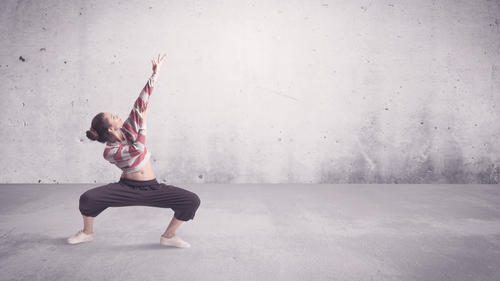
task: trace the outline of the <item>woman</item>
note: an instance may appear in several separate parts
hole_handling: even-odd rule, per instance
[[[66,241],[70,244],[74,244],[93,241],[93,219],[108,207],[139,206],[145,206],[165,208],[170,208],[174,211],[174,215],[164,234],[161,236],[160,243],[164,245],[186,248],[191,246],[176,235],[176,231],[182,222],[193,219],[196,211],[200,205],[200,201],[197,195],[186,190],[157,182],[150,161],[150,153],[145,146],[149,98],[151,94],[165,55],[161,59],[159,54],[158,61],[152,60],[153,74],[141,92],[127,120],[123,122],[117,115],[109,113],[100,113],[92,119],[91,129],[86,132],[89,139],[106,143],[103,157],[123,171],[119,182],[114,183],[88,190],[81,195],[79,208],[84,220],[84,228]]]

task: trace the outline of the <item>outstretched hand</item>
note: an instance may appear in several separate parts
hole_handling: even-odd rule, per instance
[[[160,60],[160,53],[158,56],[158,61],[155,61],[155,59],[152,60],[152,66],[153,64],[152,68],[154,73],[157,74],[159,73],[162,63],[163,59],[165,58],[166,54],[162,56]]]

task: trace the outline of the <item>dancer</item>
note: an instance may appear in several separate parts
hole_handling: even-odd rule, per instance
[[[118,182],[90,189],[80,196],[79,207],[84,223],[84,228],[66,241],[71,244],[93,241],[93,223],[95,218],[108,207],[139,206],[145,206],[165,208],[171,208],[174,212],[174,216],[160,239],[160,244],[184,248],[191,246],[176,235],[177,228],[184,222],[193,219],[200,204],[200,198],[195,194],[181,188],[157,182],[150,161],[151,154],[146,148],[145,144],[146,138],[149,98],[151,94],[165,56],[158,55],[158,61],[152,60],[153,73],[148,82],[144,87],[135,103],[133,109],[124,123],[117,115],[110,113],[99,113],[92,120],[91,129],[86,132],[89,139],[98,141],[106,144],[103,156],[107,160],[122,170],[121,178]]]

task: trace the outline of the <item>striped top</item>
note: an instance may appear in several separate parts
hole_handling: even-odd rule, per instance
[[[121,142],[107,143],[103,155],[106,160],[115,165],[122,170],[124,174],[128,174],[136,172],[145,166],[150,158],[151,154],[146,148],[145,144],[147,128],[146,124],[142,122],[138,114],[135,109],[138,108],[141,114],[145,107],[145,102],[148,101],[157,78],[157,75],[153,73],[134,104],[134,107],[126,120],[123,124],[121,130],[125,140]]]

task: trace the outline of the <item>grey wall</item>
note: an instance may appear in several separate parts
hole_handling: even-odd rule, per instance
[[[151,73],[151,59],[161,52],[168,55],[151,100],[148,129],[148,144],[157,178],[172,183],[190,182],[273,183],[494,183],[500,181],[499,109],[500,105],[500,1],[414,0],[369,1],[307,0],[286,1],[268,0],[242,1],[130,1],[3,1],[0,13],[0,89],[1,93],[0,134],[2,141],[1,182],[109,182],[118,180],[120,171],[102,158],[103,145],[86,139],[85,133],[93,116],[103,110],[125,117]]]

